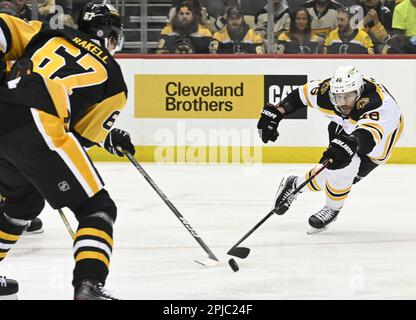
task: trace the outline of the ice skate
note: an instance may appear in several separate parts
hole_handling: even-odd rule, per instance
[[[104,288],[102,284],[96,281],[90,280],[83,280],[75,287],[74,300],[119,300],[114,297]]]
[[[16,280],[6,278],[5,276],[0,276],[0,300],[17,300],[18,286],[18,284]]]
[[[315,214],[310,217],[309,220],[309,224],[312,228],[306,233],[309,234],[309,235],[319,233],[324,231],[328,229],[329,224],[335,221],[336,220],[340,210],[335,210],[325,206],[325,207]]]
[[[29,226],[24,232],[24,234],[37,234],[42,233],[44,232],[42,220],[38,218],[34,218],[31,222]]]
[[[295,199],[296,199],[297,195],[290,194],[296,189],[296,183],[297,177],[295,176],[290,176],[286,178],[283,178],[278,189],[275,202],[275,208],[277,209],[275,213],[279,215],[283,215],[290,207],[292,203]]]

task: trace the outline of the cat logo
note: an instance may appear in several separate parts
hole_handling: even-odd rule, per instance
[[[356,106],[357,110],[363,109],[370,101],[370,99],[368,98],[361,98],[361,99],[357,101]]]
[[[324,95],[328,90],[330,86],[329,82],[327,81],[328,82],[324,82],[321,87],[320,89],[321,95]]]

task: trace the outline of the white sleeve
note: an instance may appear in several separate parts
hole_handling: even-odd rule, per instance
[[[319,87],[321,83],[320,81],[313,80],[300,87],[299,88],[299,92],[300,98],[303,104],[315,109],[319,109],[317,103],[317,98],[319,90]]]

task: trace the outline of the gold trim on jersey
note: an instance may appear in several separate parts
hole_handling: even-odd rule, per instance
[[[371,78],[367,77],[363,77],[363,79],[374,85],[376,88],[376,92],[377,92],[379,96],[383,103],[384,99],[384,93],[382,88],[376,81]]]
[[[357,126],[360,128],[369,131],[373,136],[376,143],[377,145],[383,138],[384,132],[383,128],[379,125],[375,123],[363,123]]]
[[[373,157],[369,158],[374,162],[378,164],[382,164],[386,162],[390,158],[392,151],[393,148],[399,139],[403,131],[404,127],[404,123],[403,116],[401,116],[398,128],[391,133],[388,137],[385,144],[384,151],[382,156],[377,158]]]
[[[303,87],[304,95],[306,100],[309,107],[314,108],[312,103],[311,102],[309,98],[309,93],[308,84],[306,83]]]
[[[108,98],[101,102],[93,105],[89,108],[83,117],[79,120],[77,122],[74,127],[75,131],[79,133],[83,137],[91,141],[99,144],[104,141],[109,131],[105,127],[104,129],[104,124],[112,114],[116,111],[121,111],[126,103],[127,102],[127,98],[124,92],[120,92],[120,93]]]
[[[335,111],[327,109],[321,108],[323,107],[318,106],[320,112],[321,111],[323,113],[330,115],[336,115]]]
[[[57,117],[42,111],[32,108],[32,114],[37,127],[44,139],[50,149],[57,152],[77,179],[80,184],[84,189],[88,196],[91,197],[103,188],[103,186],[88,158],[84,150],[72,133],[66,132],[62,120]]]

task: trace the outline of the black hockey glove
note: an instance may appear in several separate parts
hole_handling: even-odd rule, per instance
[[[109,152],[113,154],[121,157],[125,155],[121,152],[116,148],[119,147],[123,150],[127,151],[133,155],[135,154],[135,150],[134,146],[131,141],[131,139],[129,133],[123,130],[114,128],[116,129],[111,130],[109,134],[108,134],[104,143],[104,148]]]
[[[332,158],[333,162],[327,168],[331,170],[335,170],[344,168],[350,164],[354,155],[357,153],[358,147],[358,139],[354,136],[343,135],[339,135],[334,138],[330,143],[328,149],[324,152],[320,162],[321,163]]]
[[[279,122],[283,119],[284,115],[275,108],[275,106],[268,104],[262,109],[261,116],[258,122],[257,127],[260,137],[264,143],[268,143],[268,141],[272,141],[272,142],[276,141],[279,134],[277,130]]]

